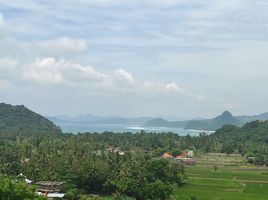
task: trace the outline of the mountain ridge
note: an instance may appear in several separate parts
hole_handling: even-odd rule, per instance
[[[249,122],[259,120],[268,120],[268,111],[267,113],[263,113],[259,115],[255,115],[251,116],[247,115],[241,116],[234,116],[228,111],[224,111],[221,115],[214,117],[216,118],[206,119],[196,120],[176,121],[168,121],[161,118],[157,118],[158,120],[153,119],[153,120],[148,121],[144,126],[169,127],[182,128],[186,129],[203,130],[207,130],[212,131],[216,130],[220,128],[224,125],[232,125],[240,127]],[[156,123],[161,120],[161,124]]]

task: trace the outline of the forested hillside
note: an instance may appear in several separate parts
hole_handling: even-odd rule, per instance
[[[210,138],[217,141],[221,144],[222,148],[222,151],[225,151],[227,153],[238,152],[243,154],[250,153],[252,154],[257,153],[264,153],[268,155],[267,147],[268,145],[268,121],[254,121],[246,124],[240,128],[230,125],[223,126],[222,128],[217,130],[214,134],[210,135]]]
[[[1,103],[0,106],[0,131],[3,132],[17,133],[22,134],[22,133],[51,134],[61,134],[61,131],[59,127],[55,126],[52,122],[40,115],[30,110],[24,106],[22,105],[15,106],[3,103]]]

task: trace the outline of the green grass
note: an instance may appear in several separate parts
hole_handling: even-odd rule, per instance
[[[176,200],[188,200],[190,196],[195,196],[197,200],[267,200],[267,194],[263,193],[253,192],[255,193],[246,193],[242,191],[237,190],[230,190],[232,189],[228,187],[210,186],[201,186],[189,184],[181,188],[180,188],[176,191],[174,196]]]
[[[225,156],[221,157],[206,156],[199,159],[202,161],[200,165],[186,167],[185,171],[189,178],[187,183],[183,187],[176,190],[174,195],[174,199],[179,200],[189,200],[191,196],[195,196],[197,200],[268,200],[268,169],[264,168],[259,168],[252,166],[240,166],[243,161],[241,157],[234,158],[236,157],[229,158]],[[225,165],[221,164],[227,161],[234,163],[236,158],[237,159],[238,166]],[[218,166],[217,172],[214,171],[213,164]],[[207,165],[205,163],[206,160],[209,161]]]

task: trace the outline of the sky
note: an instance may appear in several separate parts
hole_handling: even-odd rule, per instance
[[[44,115],[75,115],[82,114],[130,116],[145,116],[182,118],[211,117],[229,109],[234,115],[249,114],[268,112],[268,2],[263,0],[110,0],[7,0],[0,0],[0,101],[13,104],[22,104]]]

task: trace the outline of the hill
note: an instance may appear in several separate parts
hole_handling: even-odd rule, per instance
[[[161,118],[158,118],[150,120],[145,123],[145,126],[150,127],[169,127],[180,128],[184,128],[188,122],[189,121],[168,121]]]
[[[241,116],[237,116],[238,119],[244,124],[248,122],[259,120],[268,120],[268,113],[263,113],[259,115],[248,116],[248,115]]]
[[[214,133],[209,136],[214,137],[220,138],[220,142],[225,142],[232,139],[232,143],[236,142],[241,143],[245,142],[246,143],[251,143],[249,142],[258,143],[264,143],[268,144],[268,121],[253,121],[248,123],[247,123],[240,128],[234,126],[228,125],[226,125],[219,129]]]
[[[230,125],[241,126],[242,122],[231,114],[229,111],[225,111],[220,115],[212,119],[202,120],[193,120],[186,124],[185,129],[189,129],[204,130],[216,130],[220,128],[224,125]]]
[[[216,117],[212,119],[192,120],[184,121],[167,121],[163,119],[159,118],[147,121],[148,122],[144,125],[146,126],[159,127],[174,127],[187,129],[202,130],[216,130],[224,125],[229,124],[237,126],[241,126],[242,122],[237,118],[232,115],[229,111],[224,111],[221,115]]]
[[[55,125],[50,121],[44,117],[30,110],[24,106],[22,105],[13,106],[13,105],[2,103],[0,103],[0,131],[3,132],[23,133],[50,134],[60,134],[62,133],[60,128]]]
[[[172,127],[188,129],[199,130],[207,130],[211,131],[216,130],[220,128],[224,125],[232,125],[240,127],[249,122],[255,121],[258,120],[265,121],[263,120],[268,120],[268,113],[264,113],[259,115],[247,116],[249,115],[239,116],[233,116],[229,111],[225,111],[220,115],[214,118],[210,119],[200,119],[184,121],[169,121],[159,118],[154,119],[150,120],[145,123],[145,126],[158,127]]]

